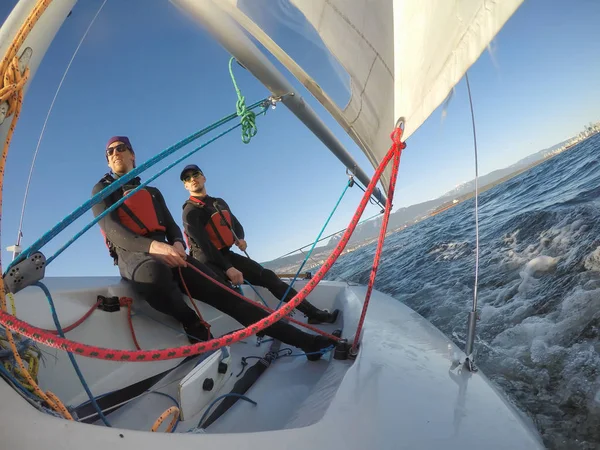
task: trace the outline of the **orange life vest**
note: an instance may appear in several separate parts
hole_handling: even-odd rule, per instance
[[[137,234],[144,235],[155,232],[165,232],[166,228],[161,222],[157,215],[153,200],[152,194],[146,189],[142,189],[125,200],[117,210],[120,223]],[[110,241],[103,230],[100,229],[110,254],[113,259],[115,264],[117,264],[117,254],[114,246]],[[130,190],[125,191],[117,190],[106,199],[112,204],[116,203],[123,196],[127,194]],[[103,184],[108,185],[115,181],[111,174],[106,174],[101,181]]]
[[[166,232],[166,227],[160,223],[154,205],[152,195],[146,189],[142,189],[133,195],[125,200],[121,206],[117,210],[120,222],[135,233],[140,235],[144,235],[155,232]],[[123,196],[127,195],[128,191],[124,191]]]
[[[235,238],[231,230],[233,224],[229,210],[221,209],[220,213],[215,207],[207,209],[210,213],[210,209],[214,209],[216,210],[212,213],[208,222],[205,226],[205,228],[213,245],[219,250],[231,247],[235,242]],[[191,196],[189,200],[193,203],[202,207],[207,207],[207,204],[198,198]],[[188,247],[190,247],[189,242],[188,243]]]

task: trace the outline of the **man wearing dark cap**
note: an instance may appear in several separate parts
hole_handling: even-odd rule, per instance
[[[246,327],[269,315],[261,309],[236,297],[195,272],[189,265],[193,265],[210,276],[216,277],[213,271],[205,265],[187,256],[181,231],[174,221],[159,190],[153,187],[146,186],[128,199],[118,208],[100,220],[99,224],[110,253],[119,269],[122,277],[132,282],[134,288],[156,310],[172,316],[181,322],[192,343],[210,338],[207,328],[196,314],[185,302],[182,295],[183,287],[179,274],[179,268],[193,298],[204,302],[229,315]],[[92,195],[96,194],[118,178],[131,171],[135,166],[135,155],[130,140],[124,136],[115,136],[108,141],[105,152],[110,170],[93,188]],[[332,344],[329,339],[306,333],[289,324],[280,321],[265,329],[264,333],[290,345],[300,348],[308,353],[316,352]],[[141,184],[138,176],[93,207],[94,217],[99,215],[129,191]],[[309,360],[319,360],[320,354],[306,355]]]
[[[190,249],[190,255],[195,259],[207,265],[217,273],[222,273],[235,285],[241,285],[245,280],[254,285],[265,287],[277,298],[288,302],[298,293],[284,282],[272,271],[263,267],[250,258],[230,251],[234,244],[244,253],[247,247],[243,227],[223,199],[209,196],[206,190],[206,177],[198,166],[193,164],[185,167],[179,176],[190,196],[183,206],[183,219],[184,229]],[[309,323],[332,323],[336,321],[339,311],[331,313],[319,309],[306,300],[298,305],[297,309],[307,316]]]

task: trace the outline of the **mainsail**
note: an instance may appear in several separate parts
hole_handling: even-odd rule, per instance
[[[283,64],[302,83],[339,123],[365,154],[373,166],[377,166],[390,146],[390,134],[399,118],[405,118],[404,139],[413,134],[444,100],[524,0],[280,0],[291,4],[299,10],[316,31],[329,51],[345,70],[350,78],[350,99],[346,105],[338,106],[309,73],[282,49],[268,31],[276,28],[258,24],[244,12],[245,0],[227,0],[219,3],[228,13]],[[385,176],[381,183],[386,191],[389,178]]]

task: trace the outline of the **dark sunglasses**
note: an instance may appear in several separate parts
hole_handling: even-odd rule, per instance
[[[128,146],[124,144],[121,144],[114,147],[108,148],[106,151],[107,156],[111,156],[116,150],[118,153],[122,153],[130,149],[129,148]]]
[[[197,178],[204,174],[201,173],[203,172],[197,171],[196,171],[192,173],[184,176],[183,179],[184,182],[188,182],[192,180],[193,178]]]

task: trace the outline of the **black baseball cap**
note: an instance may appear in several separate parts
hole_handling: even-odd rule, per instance
[[[185,166],[180,175],[180,180],[183,181],[185,173],[189,171],[198,171],[203,174],[202,170],[196,165],[192,164]]]

